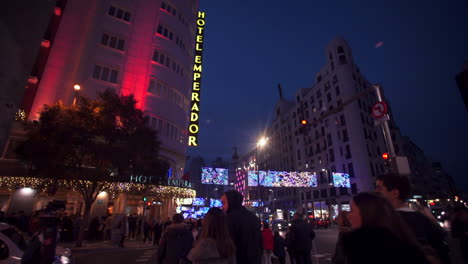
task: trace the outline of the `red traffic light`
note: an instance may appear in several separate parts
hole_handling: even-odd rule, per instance
[[[307,120],[302,120],[301,123],[302,125],[306,125],[307,124]]]
[[[150,206],[151,204],[151,202],[147,202],[147,206]]]
[[[387,153],[383,153],[382,156],[383,159],[386,160],[389,158],[389,154]]]

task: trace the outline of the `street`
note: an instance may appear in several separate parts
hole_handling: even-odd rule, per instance
[[[113,263],[144,264],[149,263],[156,264],[156,248],[149,243],[144,244],[140,241],[134,241],[132,240],[127,242],[125,248],[117,248],[109,244],[109,242],[94,243],[86,245],[82,248],[72,248],[73,255],[76,256],[77,264],[92,264]],[[334,226],[328,229],[315,229],[316,237],[314,241],[315,247],[312,252],[312,257],[313,263],[322,264],[331,263],[331,258],[334,252],[337,235],[337,228]],[[288,255],[285,263],[290,264],[289,257]]]

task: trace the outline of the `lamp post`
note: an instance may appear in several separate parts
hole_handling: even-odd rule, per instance
[[[256,147],[256,156],[257,174],[257,184],[258,188],[257,189],[259,199],[260,197],[259,202],[260,202],[261,202],[261,194],[260,179],[259,160],[259,148],[262,148],[267,145],[269,138],[267,137],[263,137],[257,142]],[[258,206],[259,207],[264,208],[260,206],[260,203],[259,203]]]
[[[75,92],[74,93],[73,105],[75,105],[77,103],[77,99],[79,94],[78,94],[81,89],[81,86],[79,84],[75,84],[73,87]]]

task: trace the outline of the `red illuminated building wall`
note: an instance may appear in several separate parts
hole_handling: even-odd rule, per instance
[[[161,0],[118,0],[114,1],[100,0],[66,0],[58,2],[50,21],[48,29],[31,75],[37,79],[30,82],[23,99],[22,109],[26,111],[30,120],[36,119],[44,104],[51,104],[61,101],[66,104],[71,104],[75,94],[73,86],[78,83],[81,87],[80,93],[92,97],[108,88],[114,89],[124,94],[134,94],[139,106],[149,118],[150,125],[157,130],[162,147],[160,153],[171,165],[173,176],[181,177],[184,165],[187,140],[186,128],[188,123],[192,67],[195,33],[195,18],[198,11],[198,1],[173,0],[169,2]]]

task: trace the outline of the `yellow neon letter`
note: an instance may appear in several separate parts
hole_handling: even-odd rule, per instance
[[[196,102],[194,102],[193,107],[192,105],[191,111],[199,111],[199,110],[198,106]]]
[[[201,35],[197,35],[196,42],[204,43],[203,42],[203,36]]]
[[[202,66],[203,65],[199,64],[200,65],[194,64],[193,71],[196,71],[201,72],[202,70]]]
[[[197,27],[198,31],[198,33],[200,36],[203,32],[204,28],[202,27]]]
[[[200,83],[198,82],[194,82],[193,85],[193,90],[198,91],[200,90]]]
[[[193,81],[195,81],[201,77],[201,74],[199,73],[194,73],[194,77]]]
[[[199,128],[197,124],[191,124],[189,127],[189,132],[193,134],[199,133],[198,132]]]
[[[196,55],[195,58],[195,63],[202,63],[202,56],[198,55]]]
[[[192,122],[198,121],[199,117],[197,113],[193,112],[192,111],[190,121],[194,121]]]
[[[197,138],[194,136],[189,136],[189,140],[188,145],[191,146],[198,146],[196,142]]]
[[[201,27],[205,25],[205,20],[203,19],[198,19],[197,21],[197,25]]]
[[[205,12],[203,12],[199,11],[198,14],[198,18],[205,18]]]
[[[196,51],[202,51],[202,49],[200,43],[196,43]]]
[[[191,100],[194,101],[199,101],[197,102],[201,101],[199,99],[199,94],[194,92],[192,92],[192,95]]]

